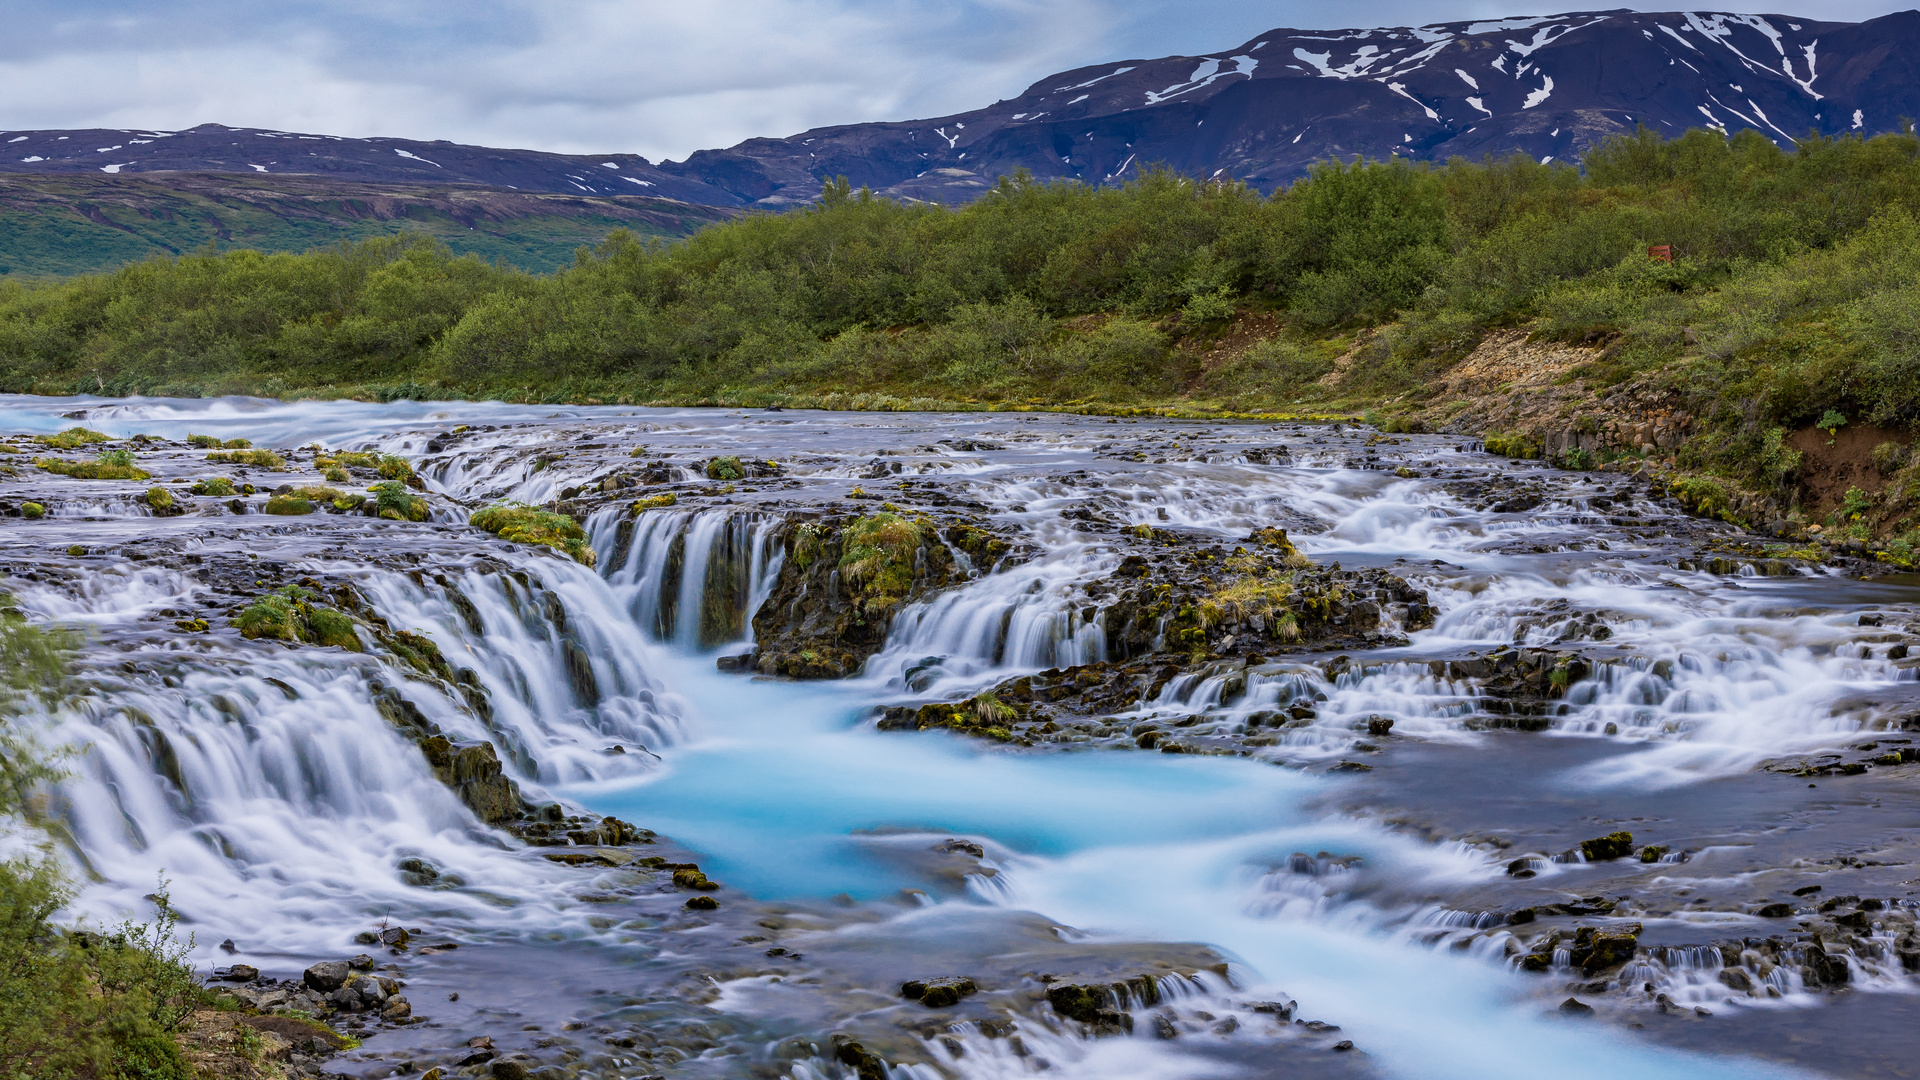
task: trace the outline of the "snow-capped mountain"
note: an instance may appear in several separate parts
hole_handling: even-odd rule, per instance
[[[1826,22],[1790,16],[1601,11],[1406,28],[1312,31],[1277,29],[1211,55],[1110,62],[1049,76],[1018,97],[941,119],[825,127],[783,139],[757,139],[658,165],[628,153],[581,157],[392,139],[350,139],[208,125],[181,132],[0,132],[0,171],[37,172],[173,170],[320,174],[355,180],[485,184],[531,191],[653,195],[716,206],[785,206],[814,199],[823,180],[839,175],[897,197],[960,203],[977,196],[1002,175],[1024,167],[1038,177],[1111,184],[1156,163],[1202,177],[1235,177],[1270,190],[1328,158],[1471,158],[1520,152],[1542,160],[1573,158],[1604,137],[1643,125],[1667,135],[1702,126],[1754,130],[1786,147],[1815,130],[1829,135],[1897,131],[1906,117],[1920,117],[1920,12],[1908,11],[1861,23]]]
[[[1050,76],[1017,97],[974,112],[919,122],[851,125],[698,153],[661,168],[766,204],[814,197],[822,178],[840,174],[891,194],[957,202],[1021,166],[1042,178],[1069,177],[1096,183],[1120,181],[1147,163],[1162,163],[1191,175],[1236,177],[1267,189],[1289,181],[1326,158],[1445,158],[1526,153],[1538,159],[1571,158],[1605,137],[1643,125],[1670,136],[1692,127],[1754,129],[1785,147],[1815,129],[1828,134],[1898,131],[1904,117],[1920,117],[1920,12],[1909,11],[1858,24],[1769,15],[1602,11],[1406,28],[1311,31],[1277,29],[1215,54],[1107,63]]]

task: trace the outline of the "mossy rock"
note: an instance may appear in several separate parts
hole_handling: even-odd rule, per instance
[[[282,640],[291,643],[339,647],[354,652],[362,651],[362,644],[352,618],[333,609],[313,604],[314,592],[299,586],[286,586],[259,597],[231,621],[245,638]]]
[[[567,555],[583,565],[590,567],[595,564],[596,555],[579,523],[567,516],[511,502],[496,504],[475,512],[470,519],[470,524],[512,542],[547,546]]]
[[[113,441],[112,437],[100,432],[77,426],[56,434],[35,436],[34,441],[43,445],[58,449],[77,449],[84,446]]]
[[[738,457],[727,456],[710,459],[705,465],[704,472],[709,479],[721,481],[737,481],[745,478],[746,472]]]
[[[373,498],[375,515],[383,519],[414,522],[425,522],[429,516],[429,508],[426,500],[411,493],[401,480],[386,480],[373,485],[368,489]]]
[[[49,472],[78,479],[133,480],[151,479],[151,474],[135,465],[132,452],[124,450],[104,452],[98,459],[92,461],[70,462],[52,458],[36,458],[35,464]]]
[[[1580,844],[1580,849],[1585,859],[1590,862],[1606,861],[1623,858],[1633,854],[1633,836],[1631,832],[1618,831],[1602,837],[1584,840]]]
[[[236,450],[207,453],[205,460],[211,463],[225,463],[247,465],[277,470],[285,468],[285,461],[281,456],[269,450],[261,449],[236,449]]]
[[[927,531],[923,522],[908,519],[896,513],[882,512],[854,520],[843,529],[843,553],[838,566],[843,582],[857,599],[885,605],[895,603],[912,589],[914,574],[914,555],[927,540]]]
[[[200,479],[194,483],[190,489],[193,494],[203,496],[225,497],[234,495],[236,489],[230,477],[213,477]]]
[[[677,495],[671,492],[644,497],[635,501],[631,506],[631,511],[636,514],[647,510],[672,507],[677,504]]]

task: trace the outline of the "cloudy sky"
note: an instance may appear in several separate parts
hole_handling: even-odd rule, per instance
[[[209,122],[356,136],[383,135],[579,153],[626,150],[662,159],[759,135],[782,136],[825,124],[934,116],[986,105],[1054,71],[1118,59],[1219,51],[1277,26],[1332,28],[1552,13],[1569,7],[1460,0],[569,0],[9,0],[0,46],[0,129],[107,127],[181,128]],[[1715,10],[1786,11],[1809,19],[1858,20],[1911,6],[1862,0],[1783,0]]]

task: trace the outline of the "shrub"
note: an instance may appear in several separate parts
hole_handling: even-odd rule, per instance
[[[596,555],[579,523],[566,516],[511,502],[502,502],[476,511],[470,518],[470,524],[512,542],[546,546],[563,553],[585,566],[594,566]]]
[[[369,489],[375,500],[375,511],[378,517],[390,520],[421,522],[427,520],[430,512],[426,500],[411,493],[400,480],[387,480],[372,485]]]
[[[1490,453],[1509,458],[1528,459],[1538,458],[1541,454],[1541,448],[1520,433],[1488,433],[1484,440],[1485,449]]]

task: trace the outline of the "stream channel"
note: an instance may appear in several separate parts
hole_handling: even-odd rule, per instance
[[[857,414],[514,405],[7,397],[0,583],[31,618],[82,630],[76,694],[37,719],[46,742],[79,747],[41,822],[84,885],[73,914],[99,922],[152,916],[147,897],[164,878],[206,975],[257,967],[257,980],[216,982],[263,1009],[305,1007],[360,1043],[305,1066],[355,1076],[945,1078],[1920,1076],[1915,908],[1920,692],[1910,660],[1920,582],[1788,553],[1732,526],[1693,518],[1634,472],[1568,472],[1491,456],[1460,435],[1385,436],[1366,428],[1013,414]],[[322,483],[317,454],[374,450],[410,461],[429,519],[261,512],[276,486]],[[285,586],[351,617],[361,650],[242,637],[231,619],[258,596]],[[33,467],[31,438],[77,425],[126,441],[151,481],[76,480]],[[501,498],[560,508],[585,523],[594,566],[469,527],[468,514]],[[409,1007],[300,996],[307,966],[365,953]],[[279,449],[283,467],[208,462],[189,433]],[[892,563],[863,563],[861,521],[898,522]],[[253,495],[197,496],[185,485],[217,475]],[[349,493],[380,478],[356,465]]]

